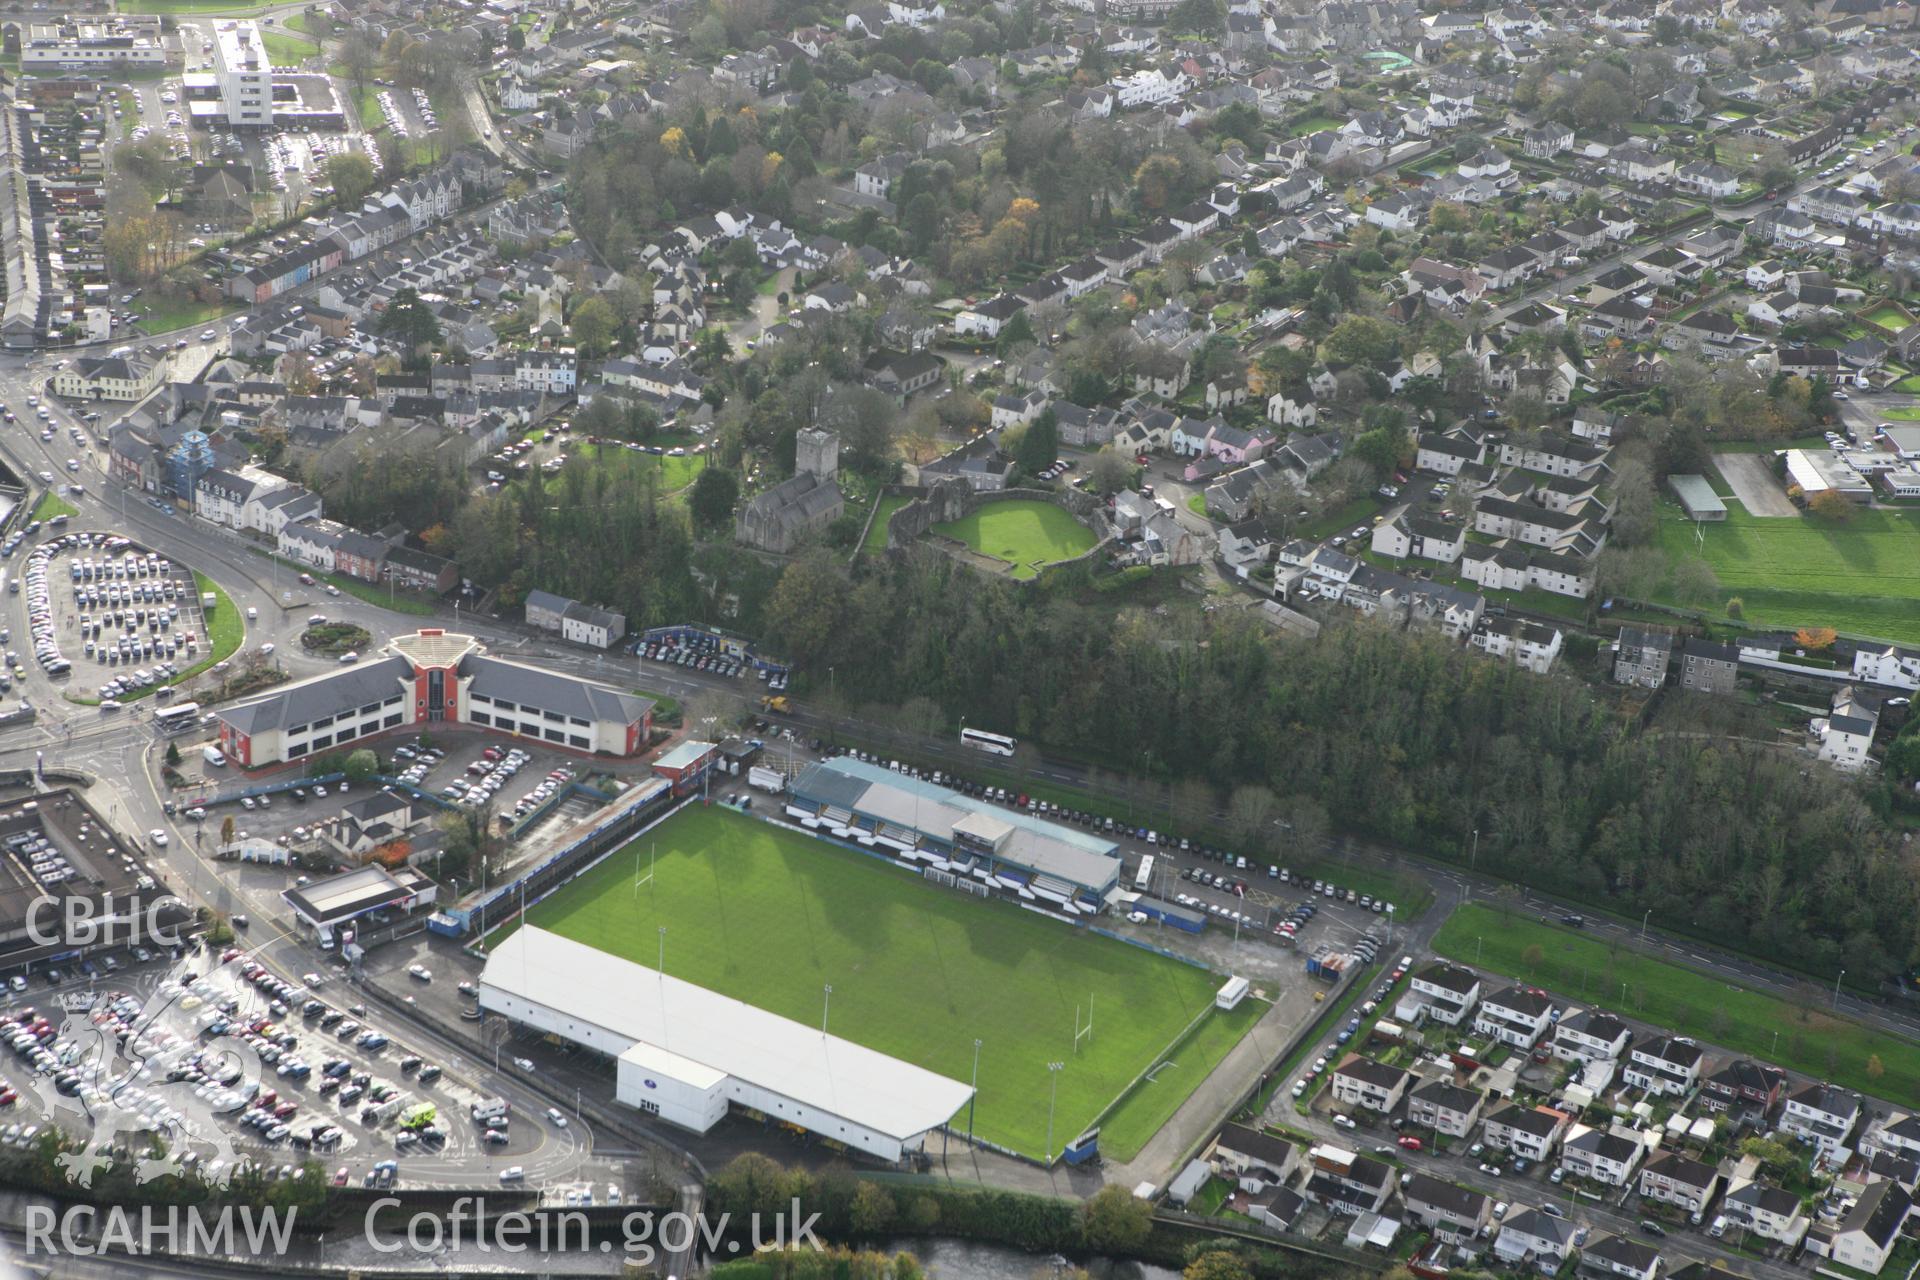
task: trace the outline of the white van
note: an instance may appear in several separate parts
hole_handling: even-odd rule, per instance
[[[209,745],[204,747],[202,753],[205,763],[214,767],[224,767],[227,762],[223,753],[216,747]]]
[[[246,611],[246,616],[249,621],[256,621],[258,616],[257,608],[253,607],[248,607]]]

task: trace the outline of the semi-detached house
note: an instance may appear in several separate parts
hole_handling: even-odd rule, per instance
[[[1859,1119],[1862,1106],[1860,1096],[1825,1083],[1811,1083],[1787,1096],[1779,1126],[1783,1132],[1811,1141],[1824,1152],[1830,1152],[1844,1145]]]
[[[1688,1093],[1698,1082],[1704,1055],[1692,1041],[1666,1035],[1649,1035],[1631,1047],[1621,1075],[1627,1085],[1658,1095],[1675,1095]]]
[[[1644,1199],[1678,1206],[1691,1214],[1701,1212],[1712,1199],[1720,1181],[1720,1174],[1714,1167],[1677,1152],[1663,1152],[1650,1159],[1640,1172],[1637,1186],[1638,1194]]]
[[[1380,1063],[1364,1057],[1356,1057],[1335,1068],[1332,1077],[1332,1094],[1336,1100],[1349,1106],[1363,1107],[1383,1114],[1390,1113],[1398,1107],[1412,1078],[1405,1069]]]
[[[1762,1238],[1789,1246],[1797,1244],[1811,1225],[1802,1211],[1799,1197],[1780,1188],[1753,1181],[1735,1184],[1722,1201],[1720,1208],[1724,1216]]]
[[[1437,962],[1413,973],[1407,994],[1396,1005],[1396,1017],[1404,1021],[1414,1021],[1425,1016],[1450,1026],[1457,1026],[1467,1019],[1480,997],[1481,985],[1478,976],[1464,967],[1444,962]]]
[[[1524,1050],[1531,1050],[1545,1033],[1551,1022],[1553,1003],[1543,992],[1530,988],[1514,986],[1484,998],[1477,1011],[1474,1023],[1475,1032]]]
[[[1456,1244],[1474,1240],[1491,1221],[1491,1199],[1483,1193],[1419,1173],[1410,1173],[1402,1181],[1401,1194],[1410,1218],[1440,1238]]]
[[[1421,1084],[1408,1094],[1407,1118],[1409,1123],[1424,1126],[1439,1134],[1458,1138],[1468,1135],[1479,1121],[1484,1095],[1478,1090],[1460,1087],[1444,1080],[1436,1080]]]
[[[1621,1280],[1654,1280],[1662,1264],[1662,1254],[1651,1245],[1628,1236],[1601,1232],[1588,1241],[1581,1249],[1580,1266],[1582,1271],[1605,1277],[1617,1277]]]
[[[1566,1113],[1544,1106],[1529,1107],[1516,1103],[1507,1103],[1491,1113],[1484,1122],[1483,1139],[1488,1145],[1537,1162],[1548,1160],[1570,1119]]]
[[[1778,1105],[1786,1083],[1785,1073],[1770,1064],[1761,1064],[1748,1059],[1735,1059],[1702,1079],[1700,1101],[1705,1108],[1712,1111],[1755,1110],[1764,1118],[1770,1117]]]
[[[1567,1061],[1592,1062],[1617,1060],[1626,1049],[1630,1038],[1630,1031],[1623,1022],[1609,1014],[1596,1010],[1583,1010],[1565,1016],[1555,1025],[1552,1046],[1554,1056]]]
[[[1912,1195],[1898,1183],[1883,1180],[1869,1185],[1835,1231],[1831,1241],[1830,1255],[1835,1262],[1876,1275],[1882,1271],[1915,1207]]]
[[[1571,1250],[1576,1227],[1564,1218],[1552,1216],[1530,1208],[1509,1215],[1503,1224],[1495,1244],[1495,1255],[1510,1266],[1531,1265],[1548,1276],[1557,1272]]]
[[[1300,1164],[1299,1148],[1284,1139],[1245,1125],[1229,1124],[1224,1126],[1215,1143],[1211,1158],[1216,1167],[1231,1176],[1246,1189],[1249,1182],[1263,1185],[1284,1183],[1290,1180]]]
[[[1644,1151],[1642,1143],[1602,1129],[1575,1129],[1563,1142],[1560,1166],[1569,1173],[1611,1186],[1627,1186]]]
[[[1397,1171],[1393,1165],[1328,1144],[1313,1147],[1309,1154],[1309,1174],[1303,1190],[1307,1196],[1335,1213],[1349,1217],[1378,1211],[1392,1195],[1397,1186]]]

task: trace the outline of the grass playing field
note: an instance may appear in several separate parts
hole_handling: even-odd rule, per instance
[[[1207,972],[1019,910],[928,884],[864,855],[719,808],[688,808],[527,912],[530,922],[652,967],[664,924],[666,972],[810,1025],[822,1018],[825,985],[831,985],[830,1031],[958,1080],[970,1080],[976,1038],[981,1042],[974,1130],[981,1138],[1036,1157],[1046,1153],[1050,1061],[1060,1061],[1053,1152],[1087,1126],[1200,1015],[1207,1012],[1220,981]],[[1157,1086],[1144,1084],[1115,1115],[1120,1129],[1102,1146],[1123,1159],[1137,1150],[1267,1007],[1250,999],[1231,1015],[1210,1015]],[[1084,1027],[1091,1001],[1094,1032],[1075,1049],[1075,1013]]]
[[[1901,1037],[1807,1005],[1793,1003],[1770,994],[1728,984],[1717,976],[1615,947],[1592,934],[1545,924],[1476,903],[1458,907],[1436,935],[1433,946],[1437,954],[1483,970],[1545,984],[1560,994],[1648,1021],[1677,1035],[1690,1035],[1816,1077],[1886,1098],[1912,1097],[1920,1087],[1920,1047]],[[1876,1058],[1881,1066],[1877,1075],[1868,1063]]]
[[[1780,627],[1831,626],[1844,633],[1904,642],[1920,642],[1920,513],[1887,509],[1859,509],[1845,524],[1826,524],[1812,518],[1757,518],[1730,502],[1727,521],[1702,525],[1704,541],[1696,544],[1695,526],[1671,506],[1662,510],[1661,544],[1675,559],[1703,555],[1719,577],[1724,597],[1740,597],[1748,622]]]
[[[1076,556],[1094,547],[1094,534],[1064,510],[1044,501],[1024,499],[1010,499],[987,504],[959,521],[933,525],[932,532],[959,540],[985,555],[1012,563],[1015,578],[1035,577],[1034,561],[1049,562]]]

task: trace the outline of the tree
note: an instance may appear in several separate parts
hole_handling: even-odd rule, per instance
[[[221,842],[223,846],[232,844],[235,836],[236,826],[234,817],[230,813],[223,818],[221,829]]]
[[[1202,34],[1218,34],[1225,24],[1225,12],[1220,0],[1182,0],[1171,12],[1169,19],[1169,30]]]
[[[517,25],[513,25],[508,28],[505,38],[506,45],[509,50],[516,53],[524,50],[526,46],[526,37],[524,29]]]
[[[1059,448],[1057,421],[1053,408],[1049,407],[1029,424],[1020,441],[1014,457],[1019,467],[1030,475],[1036,475],[1057,461]]]
[[[1838,491],[1829,489],[1816,494],[1808,501],[1807,508],[1810,514],[1829,524],[1843,524],[1849,522],[1855,513],[1855,505]]]
[[[606,298],[596,295],[584,299],[575,305],[569,324],[575,344],[581,354],[593,358],[604,356],[609,349],[619,322],[611,304]]]
[[[1885,1075],[1886,1069],[1884,1063],[1879,1055],[1875,1053],[1869,1055],[1865,1065],[1865,1071],[1869,1078],[1876,1081],[1880,1080]]]
[[[1228,828],[1237,843],[1251,847],[1263,844],[1277,802],[1271,790],[1264,785],[1250,784],[1235,788],[1230,798],[1227,814]]]
[[[896,1207],[891,1193],[874,1182],[862,1180],[856,1188],[853,1199],[849,1224],[856,1237],[870,1239],[883,1235],[891,1225],[895,1217]]]
[[[1177,157],[1165,152],[1157,152],[1144,159],[1135,170],[1134,183],[1136,197],[1143,209],[1150,213],[1160,213],[1174,206],[1183,193],[1185,180],[1184,168]]]
[[[1721,597],[1721,584],[1712,566],[1703,559],[1688,556],[1673,566],[1671,589],[1675,597],[1684,605],[1697,606]]]
[[[796,656],[811,658],[825,653],[841,624],[844,606],[850,595],[850,585],[839,565],[825,551],[814,551],[791,562],[783,572],[766,607],[767,622],[772,633],[784,639]]]
[[[1088,473],[1091,488],[1096,492],[1105,495],[1112,495],[1128,487],[1133,479],[1135,463],[1109,446],[1096,454],[1089,464]]]
[[[1522,956],[1522,962],[1530,975],[1536,974],[1545,957],[1542,947],[1536,943],[1525,947]]]
[[[182,757],[177,743],[169,742],[165,756],[165,764],[172,768],[178,768],[182,761]]]
[[[739,497],[739,482],[734,472],[722,466],[710,464],[697,477],[690,496],[690,509],[696,528],[707,530],[722,530],[730,523],[734,507]]]
[[[1330,362],[1357,364],[1377,369],[1398,353],[1398,337],[1396,329],[1385,321],[1370,316],[1352,315],[1340,321],[1322,343],[1322,355]]]
[[[877,471],[893,460],[894,433],[899,421],[893,400],[872,388],[850,385],[836,385],[831,388],[819,415],[820,425],[837,431],[853,470]]]
[[[357,86],[365,85],[372,70],[380,62],[381,52],[379,43],[373,35],[361,28],[351,28],[339,43],[339,55],[350,80]]]
[[[1252,1280],[1252,1275],[1246,1264],[1238,1254],[1225,1250],[1209,1250],[1199,1254],[1183,1268],[1183,1280]]]
[[[342,770],[349,780],[359,782],[369,779],[378,771],[379,762],[374,750],[362,748],[354,751],[348,756]]]
[[[438,320],[412,287],[408,286],[396,291],[388,306],[376,322],[376,333],[396,340],[410,355],[438,341],[441,335]]]
[[[345,208],[357,207],[373,186],[377,177],[371,160],[360,151],[344,151],[328,158],[325,170],[327,180],[334,188],[336,203]]]
[[[1152,1227],[1152,1206],[1118,1184],[1108,1184],[1082,1205],[1082,1231],[1084,1242],[1090,1250],[1103,1254],[1129,1256],[1147,1239]]]
[[[1837,632],[1833,627],[1804,627],[1795,633],[1795,643],[1809,651],[1818,652],[1832,648],[1837,639]]]

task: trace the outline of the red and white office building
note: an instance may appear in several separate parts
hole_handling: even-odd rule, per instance
[[[648,749],[653,702],[604,684],[485,654],[476,638],[432,628],[391,640],[380,657],[250,697],[217,712],[221,750],[240,767],[257,768],[292,761],[344,747],[378,734],[448,724],[471,725],[581,753],[629,757]]]

